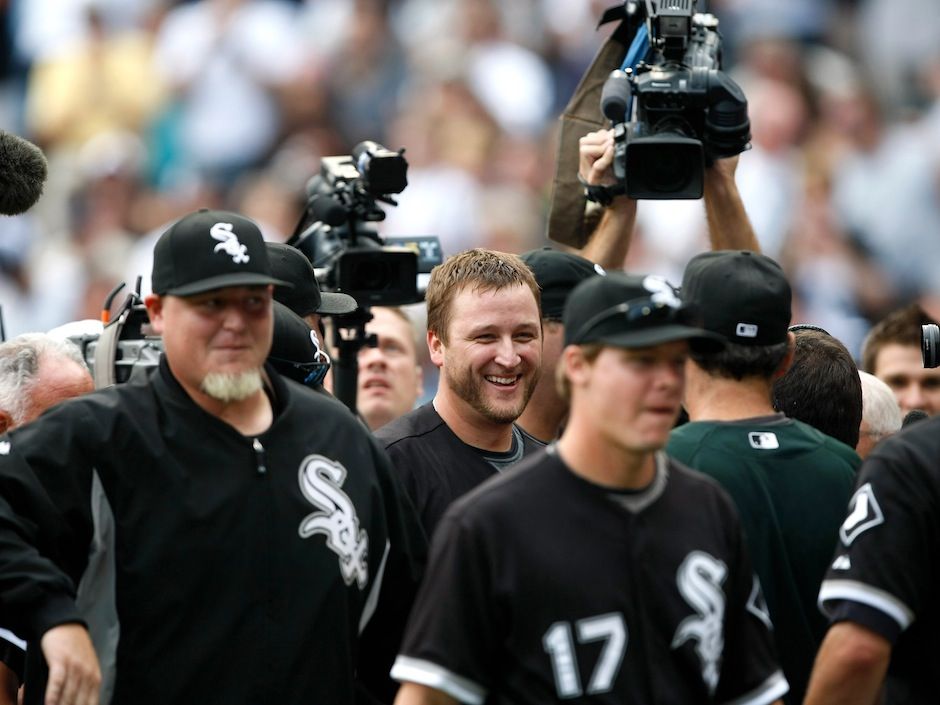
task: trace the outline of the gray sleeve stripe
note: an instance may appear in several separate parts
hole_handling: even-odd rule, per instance
[[[359,633],[362,633],[375,611],[384,577],[384,572],[390,549],[390,542],[386,539],[384,552],[372,584],[361,614],[359,624]]]
[[[458,675],[436,664],[425,660],[398,655],[391,671],[391,677],[396,680],[412,682],[441,690],[459,701],[468,705],[483,705],[487,693],[486,689],[473,681]]]
[[[837,600],[845,600],[857,602],[871,607],[883,613],[898,623],[902,630],[907,629],[914,620],[915,616],[913,611],[902,601],[888,592],[854,580],[827,580],[822,583],[818,599],[818,603],[823,612],[828,614],[825,603]]]
[[[789,691],[789,685],[781,670],[777,670],[755,689],[731,701],[726,702],[725,705],[765,705],[772,703],[780,698]]]

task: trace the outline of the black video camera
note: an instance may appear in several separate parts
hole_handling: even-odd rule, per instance
[[[350,156],[322,157],[320,174],[311,178],[306,187],[307,203],[298,225],[288,243],[303,252],[317,270],[320,286],[326,290],[346,293],[356,299],[360,306],[381,305],[390,306],[421,302],[424,296],[418,285],[418,273],[426,273],[443,259],[437,237],[380,238],[377,232],[360,224],[384,220],[385,214],[376,202],[398,205],[391,196],[402,192],[407,185],[407,162],[403,155],[404,149],[394,152],[373,141],[364,141],[355,146]]]
[[[718,21],[712,14],[695,13],[696,0],[647,0],[625,3],[624,14],[638,26],[637,35],[622,68],[613,71],[604,85],[601,101],[602,113],[613,123],[615,140],[614,173],[625,194],[636,199],[697,199],[703,195],[705,166],[720,158],[733,156],[745,150],[750,140],[747,102],[742,90],[721,68],[721,39],[717,29]],[[631,122],[634,97],[636,102],[635,119]]]

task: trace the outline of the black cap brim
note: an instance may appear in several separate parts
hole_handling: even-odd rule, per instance
[[[688,340],[690,344],[696,351],[705,352],[717,352],[723,349],[725,345],[725,340],[722,336],[694,327],[677,324],[672,324],[643,329],[603,335],[591,341],[622,348],[637,348],[648,347],[681,340]]]
[[[272,285],[293,288],[291,283],[262,274],[256,273],[241,272],[239,273],[231,273],[208,278],[170,289],[161,293],[168,295],[185,297],[223,288],[239,286],[257,286]]]
[[[335,292],[326,292],[320,291],[321,301],[316,310],[317,313],[330,315],[337,314],[347,314],[353,312],[358,308],[358,304],[354,298],[347,294]]]

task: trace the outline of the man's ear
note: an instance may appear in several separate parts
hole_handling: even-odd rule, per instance
[[[155,294],[149,294],[144,301],[150,322],[151,327],[156,335],[162,335],[164,331],[163,326],[162,310],[163,298]]]
[[[427,330],[427,343],[431,362],[440,369],[443,365],[444,359],[444,352],[445,344],[435,331]]]
[[[787,342],[788,344],[787,354],[774,373],[773,378],[775,380],[785,375],[792,365],[795,357],[795,348],[796,342],[794,332],[788,332]]]
[[[14,425],[12,416],[5,410],[0,409],[0,433],[4,433],[8,430],[12,428]]]
[[[583,352],[583,348],[578,345],[568,345],[563,349],[561,360],[565,375],[568,379],[571,386],[575,387],[585,378],[590,369],[591,365],[585,358]]]

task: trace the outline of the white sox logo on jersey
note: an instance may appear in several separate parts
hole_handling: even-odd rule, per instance
[[[350,498],[341,489],[346,477],[347,471],[342,465],[320,455],[310,455],[302,462],[299,473],[300,488],[307,500],[320,509],[305,517],[299,527],[299,535],[304,539],[319,533],[326,536],[326,545],[338,555],[341,574],[347,585],[357,582],[359,588],[364,589],[368,580],[368,537],[366,531],[359,528],[359,520]]]
[[[210,235],[215,239],[220,241],[220,244],[216,245],[213,251],[217,252],[221,251],[232,257],[234,264],[247,263],[250,259],[247,253],[247,246],[240,243],[236,235],[233,231],[233,224],[220,222],[213,225],[210,230]]]
[[[680,593],[687,603],[696,610],[698,616],[689,616],[678,626],[672,642],[672,648],[677,648],[692,638],[697,642],[695,649],[702,662],[702,677],[712,695],[715,691],[720,677],[720,667],[723,648],[723,628],[725,605],[725,596],[721,588],[727,574],[726,564],[701,551],[693,551],[685,559],[677,571],[677,585]]]

